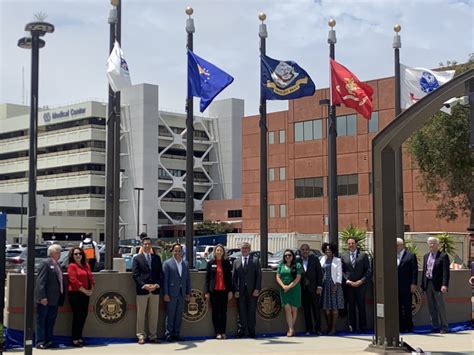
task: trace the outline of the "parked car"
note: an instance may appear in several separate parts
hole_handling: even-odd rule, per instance
[[[239,258],[242,258],[242,254],[240,250],[236,252],[235,252],[230,256],[229,257],[230,262],[233,264],[234,261]],[[259,260],[260,258],[260,251],[251,251],[249,255],[252,258],[257,257]],[[269,252],[268,253],[267,258],[270,259],[273,255],[273,253]]]
[[[284,252],[287,249],[282,249],[274,253],[273,256],[268,258],[268,265],[272,270],[276,270],[278,266],[278,264],[282,261]],[[318,250],[314,249],[310,249],[310,254],[316,255],[319,259],[321,257],[322,253]],[[295,254],[296,258],[297,259],[301,258],[299,249],[295,248],[291,248]]]
[[[17,250],[6,251],[6,272],[25,272],[27,265],[27,249],[23,248],[19,254]],[[35,272],[37,272],[42,261],[48,258],[47,253],[48,246],[43,245],[35,245]]]

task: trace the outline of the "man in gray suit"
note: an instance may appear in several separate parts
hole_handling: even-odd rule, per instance
[[[181,341],[185,340],[180,335],[180,331],[182,318],[185,302],[189,300],[191,292],[191,283],[188,263],[182,259],[182,246],[177,242],[172,248],[173,257],[167,260],[163,264],[163,298],[167,305],[166,316],[165,333],[166,341],[170,342],[175,341]]]
[[[260,264],[258,258],[252,258],[249,256],[250,250],[250,244],[245,242],[241,246],[241,251],[242,257],[235,260],[233,264],[233,284],[235,291],[235,298],[237,299],[238,309],[237,329],[239,338],[244,337],[247,329],[249,337],[254,338],[256,337],[255,327],[256,323],[256,312],[257,300],[261,287],[261,283],[262,277]]]
[[[36,348],[40,349],[45,349],[53,347],[53,331],[59,305],[62,305],[65,287],[64,288],[63,275],[58,262],[61,252],[61,245],[53,244],[48,249],[48,254],[49,258],[42,263],[39,269],[35,285],[35,300],[37,306]]]

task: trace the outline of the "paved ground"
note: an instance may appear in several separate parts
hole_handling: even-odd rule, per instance
[[[135,344],[120,344],[104,346],[92,346],[79,349],[75,348],[66,348],[50,350],[34,350],[34,354],[49,354],[106,355],[110,354],[117,355],[130,355],[138,352],[142,355],[149,354],[159,355],[180,354],[184,351],[188,354],[225,355],[258,354],[270,355],[274,354],[297,355],[332,354],[369,354],[365,350],[371,342],[372,336],[359,336],[331,337],[324,336],[320,337],[299,337],[289,338],[283,337],[252,339],[237,339],[192,341],[178,343],[152,344],[139,345]],[[465,331],[451,334],[407,335],[402,338],[413,347],[419,347],[425,351],[430,351],[434,354],[458,355],[463,354],[474,354],[474,331]],[[22,353],[24,349],[8,350],[8,353]]]

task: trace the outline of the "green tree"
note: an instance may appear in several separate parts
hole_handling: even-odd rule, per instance
[[[436,236],[439,240],[439,249],[440,251],[449,255],[454,258],[456,255],[456,253],[455,240],[453,236],[447,233],[443,233],[441,234]]]
[[[452,109],[452,115],[440,112],[434,115],[431,120],[427,123],[408,140],[408,150],[420,169],[421,177],[418,183],[426,198],[437,202],[437,217],[446,219],[450,221],[457,219],[461,215],[470,216],[470,225],[474,227],[474,154],[470,151],[469,144],[470,118],[470,108],[458,105]],[[474,68],[474,59],[472,55],[467,63],[446,67],[441,69],[455,69],[457,75],[470,69]]]

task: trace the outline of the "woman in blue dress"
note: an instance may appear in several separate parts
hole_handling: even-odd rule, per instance
[[[294,328],[296,321],[298,309],[301,305],[301,289],[300,282],[302,270],[301,264],[296,262],[296,258],[294,253],[290,248],[284,251],[282,262],[278,266],[276,276],[276,281],[281,288],[280,293],[282,305],[284,306],[286,319],[288,326],[287,336],[290,337],[294,336]]]
[[[334,335],[336,331],[336,326],[338,315],[338,310],[344,308],[344,298],[341,284],[342,282],[342,266],[341,259],[335,256],[337,253],[337,246],[333,243],[323,243],[322,250],[324,254],[320,260],[323,273],[322,307],[325,312],[327,327],[327,335]]]

